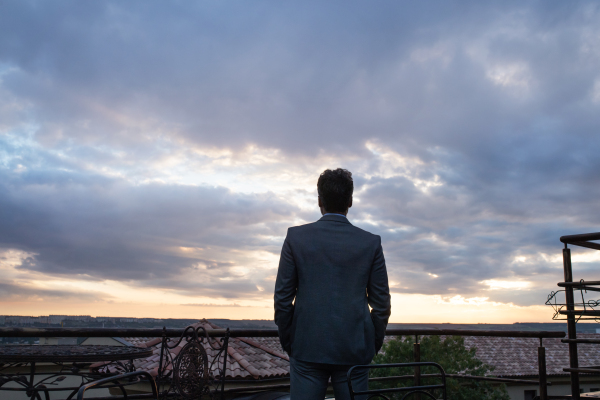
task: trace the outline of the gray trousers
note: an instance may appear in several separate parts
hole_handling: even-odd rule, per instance
[[[347,380],[347,372],[352,366],[326,364],[307,362],[290,358],[290,370],[291,400],[324,400],[329,379],[331,380],[336,400],[350,400],[350,395]],[[365,369],[354,371],[352,377],[352,386],[354,392],[368,390],[368,371]],[[355,396],[355,400],[361,400],[366,398],[366,396]]]

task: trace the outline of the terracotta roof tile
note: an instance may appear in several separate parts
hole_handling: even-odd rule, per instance
[[[278,338],[229,338],[228,357],[226,379],[259,379],[283,377],[289,377],[289,359],[280,346]],[[153,355],[144,359],[134,360],[135,369],[149,371],[153,376],[157,376],[160,353],[161,338],[124,338],[128,341],[138,347],[153,348]],[[174,359],[188,342],[185,338],[177,347],[168,350]],[[209,364],[218,352],[211,347],[205,340],[203,344],[209,358]],[[219,329],[219,327],[205,320],[200,320],[194,327],[203,326],[206,330]],[[104,367],[112,370],[112,366],[107,367],[105,363],[98,363],[93,365],[95,370]],[[218,375],[218,365],[213,365],[211,371],[214,375]],[[171,371],[172,365],[168,364],[166,369]],[[222,365],[222,355],[218,364]],[[210,339],[214,344],[217,339]]]
[[[163,338],[155,338],[145,343],[143,343],[143,347],[151,347],[157,344],[161,343],[162,339]]]
[[[539,339],[533,338],[487,337],[481,337],[465,336],[465,347],[470,348],[475,347],[477,358],[485,363],[494,367],[491,375],[505,377],[538,376],[538,353]],[[562,343],[561,339],[553,338],[543,339],[543,344],[546,349],[546,363],[548,375],[569,375],[562,370],[569,365],[568,344]],[[588,344],[578,344],[579,366],[600,365],[600,345]],[[578,338],[600,338],[600,334],[578,334]],[[386,337],[386,343],[394,337]]]

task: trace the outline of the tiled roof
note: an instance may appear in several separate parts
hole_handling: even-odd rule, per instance
[[[501,377],[538,376],[538,354],[539,338],[483,337],[465,336],[465,346],[469,348],[476,347],[476,357],[485,363],[494,367],[492,375]],[[561,339],[549,338],[543,340],[546,356],[547,375],[559,375],[568,376],[562,369],[569,366],[569,359],[568,344],[562,343]],[[600,345],[588,344],[578,344],[579,366],[585,366],[600,365]],[[600,338],[600,334],[578,334],[577,338]],[[386,337],[386,342],[392,339],[394,337]]]
[[[228,352],[227,370],[226,375],[227,379],[257,379],[289,377],[289,358],[280,345],[278,338],[230,338]],[[531,338],[479,337],[465,336],[465,344],[468,348],[475,347],[477,356],[483,362],[494,367],[493,375],[509,377],[537,376],[538,372],[537,359],[539,339]],[[567,375],[562,369],[569,366],[568,344],[560,343],[560,339],[544,339],[543,343],[546,350],[547,375]],[[148,371],[155,377],[158,373],[161,338],[122,338],[138,347],[153,347],[153,355],[147,358],[134,361],[136,369]],[[579,366],[600,365],[600,345],[586,344],[578,344]],[[220,328],[205,319],[192,326],[202,326],[207,330]],[[217,353],[208,343],[203,343],[210,362]],[[174,358],[187,343],[185,339],[175,348],[169,350]],[[600,334],[579,334],[578,338],[600,338]],[[96,363],[89,368],[97,369],[103,367],[107,363]],[[386,342],[394,338],[386,337]],[[171,369],[170,364],[166,369]],[[212,372],[216,371],[214,366]]]
[[[465,337],[465,346],[470,347],[476,347],[477,358],[486,363],[495,367],[493,374],[497,376],[538,376],[538,354],[539,338],[510,338],[488,337]],[[561,339],[550,338],[542,340],[546,355],[547,375],[568,375],[562,369],[569,366],[569,357],[568,344],[561,343]],[[585,366],[600,365],[600,345],[588,344],[578,344],[579,366]],[[599,334],[578,334],[577,338],[600,338]]]
[[[285,377],[289,377],[289,358],[281,348],[278,338],[229,338],[226,379],[259,379]],[[134,364],[137,370],[145,370],[154,376],[158,376],[161,338],[123,338],[137,347],[153,347],[153,355],[144,359],[134,360]],[[203,345],[208,357],[209,365],[218,353],[206,341]],[[202,326],[207,330],[220,328],[204,319],[198,323],[193,325],[195,327]],[[168,350],[174,358],[187,343],[186,338],[177,347]],[[105,363],[96,363],[89,367],[94,370],[112,368]],[[213,374],[217,369],[218,365],[214,365],[211,370]],[[171,370],[172,365],[168,365],[166,369]],[[222,366],[222,357],[218,363]],[[172,343],[176,342],[177,338],[173,338]]]

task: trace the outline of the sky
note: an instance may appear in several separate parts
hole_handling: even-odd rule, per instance
[[[323,169],[343,167],[353,172],[355,191],[349,218],[354,225],[381,236],[392,293],[392,322],[481,323],[552,322],[552,309],[543,303],[563,278],[560,235],[600,231],[600,156],[600,3],[593,1],[307,1],[98,1],[94,2],[3,0],[0,9],[0,315],[76,314],[131,317],[273,319],[273,288],[286,228],[318,220],[316,182]],[[573,249],[574,277],[599,280],[600,251]]]

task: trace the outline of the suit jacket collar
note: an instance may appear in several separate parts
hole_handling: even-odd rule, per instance
[[[319,221],[331,221],[349,224],[351,224],[347,218],[341,215],[325,215],[320,218]]]

